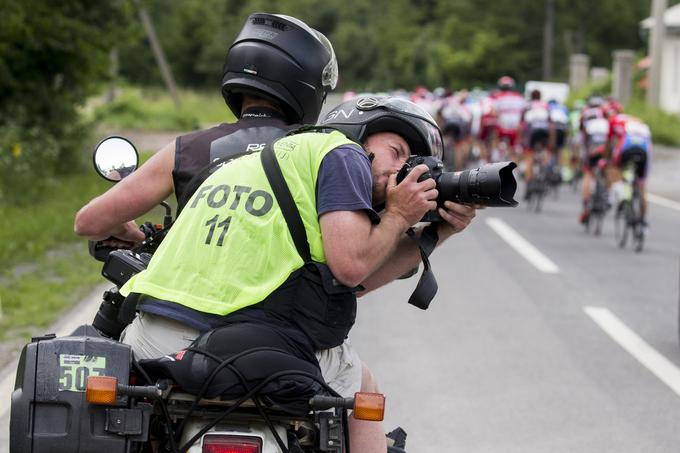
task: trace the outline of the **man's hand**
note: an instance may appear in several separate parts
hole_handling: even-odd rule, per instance
[[[114,246],[115,247],[128,248],[137,243],[144,241],[145,237],[144,233],[139,228],[137,224],[133,221],[130,221],[123,224],[111,234],[112,239],[106,239],[106,245]]]
[[[419,222],[426,212],[437,208],[436,200],[438,195],[436,188],[436,183],[432,177],[418,183],[418,178],[430,169],[425,165],[418,165],[403,179],[401,183],[397,184],[396,179],[396,174],[390,175],[387,186],[386,205],[386,212],[391,214],[400,216],[404,221],[405,229]]]
[[[445,201],[443,208],[439,208],[438,211],[444,222],[440,222],[437,230],[440,242],[455,234],[460,232],[465,229],[476,215],[476,210],[485,208],[480,205],[467,205],[455,203],[451,201]]]

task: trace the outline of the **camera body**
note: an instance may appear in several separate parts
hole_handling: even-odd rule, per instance
[[[446,172],[441,160],[431,156],[424,156],[412,155],[397,173],[397,183],[401,182],[417,165],[425,164],[429,169],[418,178],[418,182],[431,178],[435,180],[438,193],[437,203],[440,208],[447,201],[494,207],[516,207],[519,203],[513,199],[517,186],[512,170],[517,167],[514,162],[501,162],[490,164],[486,164],[478,168],[456,172]],[[427,212],[421,221],[428,222],[436,222],[442,220],[436,210]]]
[[[397,185],[418,165],[425,164],[429,169],[418,178],[418,183],[429,179],[434,179],[437,183],[437,187],[439,190],[439,179],[444,172],[443,162],[439,159],[432,156],[426,156],[412,155],[405,163],[397,174]],[[421,220],[423,222],[437,222],[443,220],[436,210],[428,211]],[[438,207],[442,205],[444,201],[441,196],[437,200]]]

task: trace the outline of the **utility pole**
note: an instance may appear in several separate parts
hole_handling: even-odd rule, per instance
[[[665,32],[664,14],[667,7],[667,0],[652,0],[652,16],[654,20],[654,25],[651,31],[649,46],[649,51],[651,62],[648,73],[647,103],[653,105],[660,105],[660,100],[661,70],[662,64],[662,55],[664,46]]]
[[[546,81],[552,79],[552,56],[554,36],[554,0],[546,0],[545,7],[545,17],[543,39],[543,52],[542,79]]]
[[[153,24],[149,15],[146,10],[142,5],[139,0],[135,0],[135,3],[138,9],[140,19],[144,27],[161,74],[168,90],[175,104],[176,108],[180,108],[181,104],[174,79],[159,42]]]

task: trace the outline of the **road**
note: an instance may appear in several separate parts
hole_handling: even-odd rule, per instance
[[[396,282],[361,299],[352,341],[378,379],[387,397],[386,429],[401,425],[408,431],[408,452],[444,452],[676,452],[680,446],[680,348],[678,344],[678,290],[680,259],[680,155],[659,148],[649,186],[658,196],[649,209],[650,234],[641,255],[615,247],[612,219],[608,217],[602,237],[588,236],[576,220],[581,205],[577,195],[564,186],[558,200],[547,199],[542,214],[529,213],[526,208],[490,208],[480,212],[471,227],[445,244],[431,258],[439,283],[439,293],[428,311],[421,311],[405,303],[418,279]],[[99,301],[101,286],[51,330],[64,333],[91,316]],[[12,366],[0,374],[0,451],[6,451],[9,394],[13,385]]]
[[[643,254],[620,249],[614,244],[613,219],[608,217],[602,237],[588,236],[576,221],[581,204],[576,194],[564,187],[558,200],[547,200],[542,214],[529,213],[525,207],[487,209],[479,214],[470,227],[434,253],[432,263],[439,282],[439,294],[425,313],[405,303],[417,280],[399,281],[361,299],[357,324],[352,333],[353,342],[378,379],[389,403],[385,427],[403,426],[409,434],[407,450],[417,452],[676,452],[680,446],[680,349],[678,345],[678,285],[680,254],[680,203],[651,204],[649,218],[651,229]],[[531,245],[513,242],[530,260],[505,240],[508,226]]]

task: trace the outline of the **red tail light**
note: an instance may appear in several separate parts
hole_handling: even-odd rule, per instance
[[[261,453],[262,447],[262,439],[258,437],[235,436],[229,435],[206,435],[203,439],[203,444],[202,453]]]

